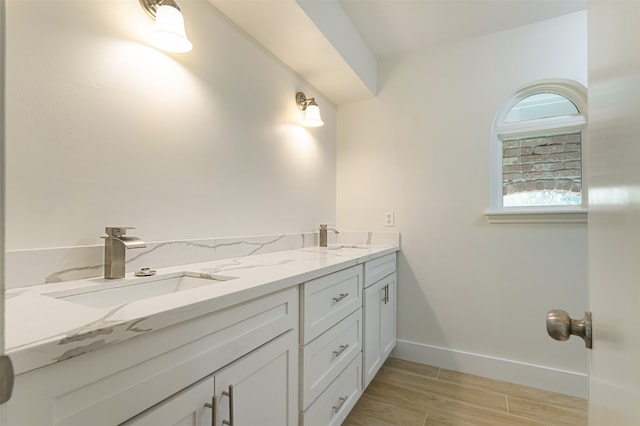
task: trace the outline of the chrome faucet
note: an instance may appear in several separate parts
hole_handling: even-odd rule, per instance
[[[319,246],[322,247],[327,247],[327,232],[328,230],[332,231],[336,234],[340,234],[338,230],[334,228],[328,228],[326,224],[321,224],[320,227],[320,231],[319,235],[320,237]]]
[[[136,229],[131,227],[106,227],[104,232],[108,235],[101,238],[105,238],[105,252],[104,275],[104,279],[114,279],[123,278],[125,275],[126,249],[142,248],[147,247],[145,243],[137,237],[125,236],[127,229]]]

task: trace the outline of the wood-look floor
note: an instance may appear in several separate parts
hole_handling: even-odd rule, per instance
[[[415,363],[389,358],[385,363],[344,422],[342,426],[386,426],[390,425],[413,426],[526,426],[532,425],[569,426],[587,425],[587,400],[564,395]]]

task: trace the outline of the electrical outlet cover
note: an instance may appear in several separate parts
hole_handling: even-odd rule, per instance
[[[392,211],[388,211],[384,212],[384,226],[387,227],[393,227],[394,225],[394,212]]]

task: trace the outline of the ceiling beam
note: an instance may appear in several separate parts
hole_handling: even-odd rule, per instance
[[[336,105],[375,97],[377,93],[377,61],[366,45],[353,25],[336,0],[310,1],[284,0],[246,0],[242,1],[208,0],[220,11],[331,101]]]

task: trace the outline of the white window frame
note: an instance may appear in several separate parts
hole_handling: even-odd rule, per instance
[[[587,89],[579,83],[569,80],[546,80],[533,83],[518,91],[504,103],[497,115],[493,125],[491,153],[491,208],[486,214],[489,223],[582,223],[587,222],[588,191],[585,164],[587,145],[586,141],[587,111]],[[567,134],[581,132],[581,173],[582,201],[580,206],[529,206],[507,207],[503,206],[503,177],[502,152],[503,140]],[[504,122],[507,115],[517,103],[528,97],[540,93],[553,93],[564,97],[572,101],[581,115],[568,115],[509,123]]]

